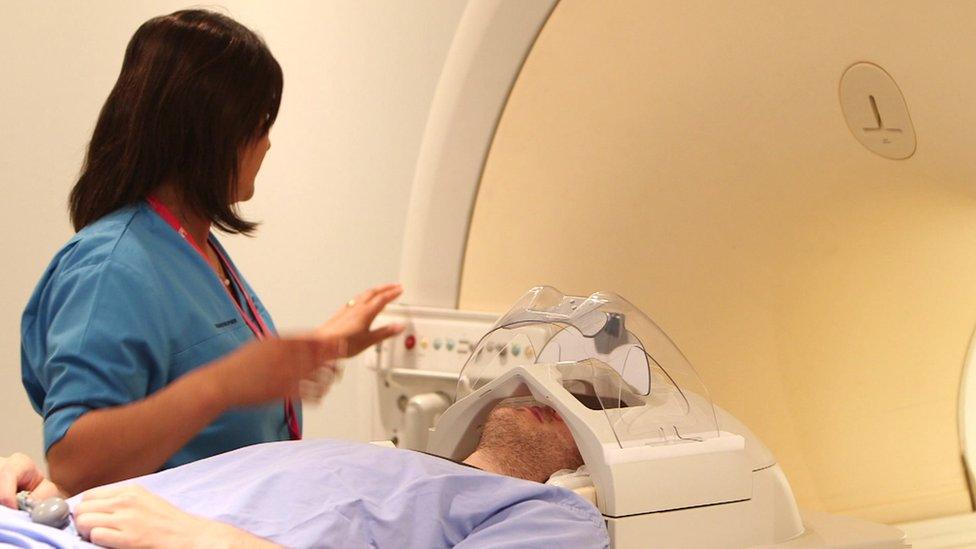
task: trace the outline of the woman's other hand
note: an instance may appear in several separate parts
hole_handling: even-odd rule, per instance
[[[357,296],[338,311],[315,332],[321,336],[328,338],[340,338],[348,344],[344,356],[348,357],[355,356],[367,348],[385,339],[401,333],[405,327],[398,325],[386,325],[372,330],[372,324],[378,314],[390,303],[400,296],[403,290],[399,284],[387,284],[370,289]]]
[[[8,457],[0,457],[0,505],[15,509],[18,507],[16,497],[17,493],[25,490],[31,492],[31,496],[34,500],[39,501],[52,497],[63,495],[57,486],[46,478],[44,474],[30,457],[21,453],[15,453]]]
[[[303,382],[318,383],[322,375],[322,369],[333,367],[335,359],[343,355],[347,346],[340,338],[315,335],[293,337],[276,337],[250,343],[213,364],[208,370],[210,378],[207,382],[213,387],[217,398],[224,408],[261,404],[283,398],[300,398]]]
[[[190,515],[136,484],[92,489],[83,495],[83,501],[76,506],[74,513],[77,530],[82,537],[98,545],[109,547],[252,547],[275,546],[270,543],[226,524]]]

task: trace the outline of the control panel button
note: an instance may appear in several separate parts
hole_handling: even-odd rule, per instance
[[[447,339],[446,344],[446,350],[451,351],[453,351],[456,345],[454,340],[452,339]]]
[[[413,350],[416,345],[416,337],[413,335],[408,335],[404,340],[404,345],[407,350]]]
[[[420,348],[426,350],[428,347],[428,341],[426,338],[422,338],[420,342]]]
[[[510,346],[511,351],[512,355],[516,357],[520,355],[521,351],[521,346],[517,343],[512,343]]]
[[[443,340],[439,338],[436,338],[433,342],[433,347],[435,350],[439,350],[442,348],[443,344]]]

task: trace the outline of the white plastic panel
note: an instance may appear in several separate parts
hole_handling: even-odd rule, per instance
[[[495,314],[405,306],[391,306],[377,322],[405,324],[406,328],[399,336],[387,340],[370,353],[364,370],[372,377],[375,391],[369,400],[379,403],[372,412],[374,438],[393,439],[401,448],[426,449],[426,431],[453,400],[458,376],[463,365],[479,340],[491,327],[498,318]]]
[[[377,321],[377,323],[398,323],[407,326],[403,333],[382,343],[375,351],[378,360],[377,367],[385,371],[392,369],[419,369],[458,373],[469,355],[473,347],[499,317],[495,314],[408,306],[391,306]]]
[[[437,307],[456,307],[460,285],[460,275],[473,205],[481,175],[495,131],[512,87],[535,40],[558,0],[471,0],[463,15],[446,61],[435,95],[418,159],[405,230],[400,280],[405,289],[404,301],[412,304]]]
[[[976,547],[976,514],[968,514],[948,517],[943,517],[915,522],[896,525],[907,534],[907,541],[914,549],[943,549],[967,547]]]

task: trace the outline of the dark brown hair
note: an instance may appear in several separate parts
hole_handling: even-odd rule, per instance
[[[258,35],[225,15],[203,10],[187,10],[151,19],[139,27],[127,46],[120,75],[100,113],[81,174],[69,197],[69,212],[76,231],[118,208],[146,199],[162,182],[172,182],[185,207],[211,220],[218,229],[234,233],[251,233],[257,225],[239,217],[233,204],[236,193],[240,155],[245,146],[269,132],[278,114],[283,84],[282,69]]]

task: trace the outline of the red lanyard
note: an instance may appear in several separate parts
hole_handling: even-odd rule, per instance
[[[226,288],[233,304],[241,317],[254,334],[257,339],[261,340],[274,335],[265,323],[262,316],[248,293],[241,282],[236,271],[218,247],[211,244],[211,248],[215,251],[224,268],[233,279],[233,283],[243,296],[249,314],[245,313],[241,305],[231,292],[235,291],[231,288]],[[150,196],[146,199],[150,207],[207,261],[209,261],[205,252],[190,236],[176,217],[167,207],[154,197]],[[286,398],[284,404],[284,413],[291,440],[301,440],[301,432],[294,406],[290,398]]]

